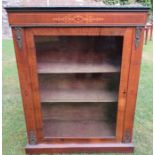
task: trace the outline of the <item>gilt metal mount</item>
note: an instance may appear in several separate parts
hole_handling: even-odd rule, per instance
[[[20,49],[23,47],[23,43],[22,32],[22,28],[20,27],[15,27],[16,36],[16,40],[17,44]]]
[[[29,141],[31,145],[35,145],[37,142],[36,136],[34,131],[30,131],[29,134]]]
[[[124,134],[123,142],[126,143],[130,143],[131,139],[130,132],[129,130],[126,130]]]
[[[135,32],[135,48],[137,49],[139,45],[141,36],[142,28],[142,26],[137,26]]]

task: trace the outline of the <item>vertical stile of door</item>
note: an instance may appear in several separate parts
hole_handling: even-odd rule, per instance
[[[32,28],[26,30],[26,42],[28,47],[27,48],[27,52],[28,64],[30,72],[31,81],[32,85],[32,90],[33,102],[35,118],[36,131],[37,133],[36,135],[38,143],[43,141],[42,122],[42,114],[41,109],[39,87],[38,81],[37,64],[36,55],[35,44],[33,30]]]
[[[136,29],[135,27],[131,30],[133,30],[133,34],[132,39],[133,40],[132,45],[131,63],[130,65],[129,78],[128,86],[127,101],[126,108],[124,130],[124,141],[129,142],[131,142],[132,138],[133,126],[134,121],[134,117],[136,102],[137,93],[138,89],[138,85],[140,73],[140,68],[142,53],[143,42],[144,34],[144,27],[138,27],[141,29],[139,34],[138,34],[137,38],[139,38],[137,48],[136,45]]]
[[[128,85],[129,65],[130,66],[131,51],[132,37],[133,33],[131,28],[125,28],[125,34],[124,32],[122,55],[122,61],[121,65],[120,80],[119,90],[118,101],[117,119],[116,138],[118,142],[122,141],[123,134],[124,118],[125,112],[126,100]]]
[[[33,142],[35,143],[37,142],[35,138],[36,130],[34,113],[33,100],[32,93],[31,80],[27,56],[27,49],[25,35],[26,34],[25,29],[17,27],[16,28],[12,28],[13,37],[15,50],[18,70],[19,79],[20,83],[21,91],[23,102],[24,111],[25,115],[26,125],[28,136],[29,142],[31,145],[31,139],[29,133],[33,134]]]

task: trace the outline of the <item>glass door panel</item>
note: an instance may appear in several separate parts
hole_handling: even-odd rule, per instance
[[[40,96],[43,118],[43,128],[44,136],[46,137],[79,138],[87,138],[96,137],[101,138],[115,136],[116,134],[116,122],[118,98],[122,53],[123,37],[119,36],[115,36],[111,37],[107,36],[35,36],[35,43],[37,60],[37,64],[40,92]]]

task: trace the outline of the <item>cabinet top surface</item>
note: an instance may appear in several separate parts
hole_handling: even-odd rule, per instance
[[[15,4],[17,5],[11,3],[13,2],[10,1],[8,2],[6,7],[5,7],[7,11],[21,11],[19,12],[28,11],[132,11],[136,12],[143,11],[148,11],[149,7],[144,6],[140,4],[134,3],[136,4],[124,5],[118,5],[120,4],[112,5],[108,5],[104,4],[101,0],[33,0],[33,3],[32,0],[17,0],[19,1]]]

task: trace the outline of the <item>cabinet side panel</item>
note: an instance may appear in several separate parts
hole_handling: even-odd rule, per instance
[[[144,28],[140,27],[137,29],[138,28],[133,28],[133,38],[132,49],[131,60],[129,74],[128,90],[127,95],[127,100],[125,116],[124,132],[124,136],[123,140],[125,143],[133,141],[132,140],[132,136],[133,128],[134,118],[136,103],[137,93],[138,89],[138,85],[140,73],[140,68],[142,52],[143,43],[144,33]],[[139,30],[139,34],[138,32]]]
[[[23,102],[23,106],[25,114],[26,123],[27,131],[29,139],[29,143],[31,143],[31,138],[30,138],[32,134],[29,133],[33,133],[34,139],[33,137],[33,142],[36,142],[35,137],[35,126],[34,113],[34,109],[32,100],[32,96],[31,81],[29,74],[29,70],[28,66],[26,50],[25,37],[25,33],[24,29],[20,28],[12,28],[13,37],[15,50],[16,56],[17,65],[18,69],[18,72],[20,84],[22,97]]]

